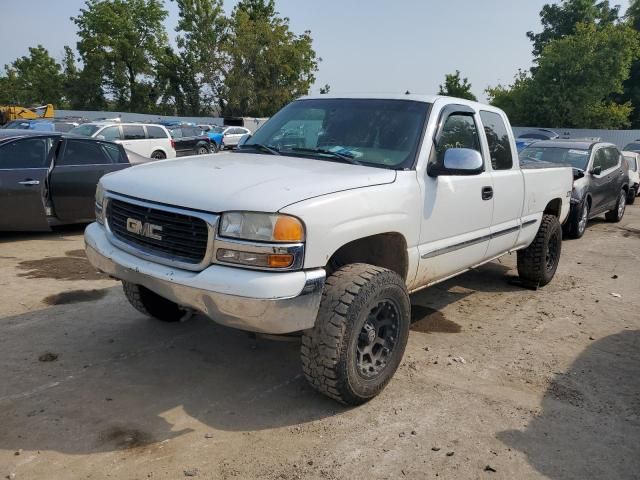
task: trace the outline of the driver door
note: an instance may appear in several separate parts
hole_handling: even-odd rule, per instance
[[[52,145],[55,140],[50,137],[38,137],[21,138],[0,145],[0,230],[9,231],[48,231],[49,227],[45,207],[47,199],[47,181],[51,156]]]
[[[417,280],[417,285],[426,285],[453,275],[470,267],[482,263],[486,258],[489,243],[493,209],[493,180],[487,166],[487,155],[482,152],[479,131],[480,122],[477,113],[470,107],[459,105],[448,105],[440,114],[439,127],[428,163],[439,166],[440,173],[436,176],[432,174],[424,174],[424,199],[419,248],[420,256]],[[440,168],[443,164],[445,151],[457,148],[468,148],[480,152],[484,160],[483,172],[472,175],[460,175],[444,171]]]

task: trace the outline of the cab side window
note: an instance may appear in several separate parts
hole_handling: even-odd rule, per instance
[[[598,150],[597,150],[594,155],[593,168],[599,167],[604,171],[606,168],[606,155],[605,150],[606,149],[602,148]]]
[[[485,111],[481,111],[480,114],[488,144],[492,167],[495,170],[510,170],[513,166],[513,155],[511,145],[507,128],[501,116],[497,113]]]
[[[125,140],[134,140],[145,139],[145,131],[142,125],[129,125],[127,126],[123,126],[123,132]]]
[[[435,156],[435,164],[442,166],[444,163],[444,155],[447,149],[454,148],[466,148],[475,150],[481,153],[478,130],[473,116],[469,114],[453,113],[447,118],[440,134],[436,141]]]
[[[0,169],[44,168],[48,167],[47,154],[49,141],[45,138],[27,138],[14,141],[0,146]]]
[[[68,139],[64,151],[63,157],[57,160],[56,166],[77,166],[86,165],[109,164],[114,163],[112,159],[104,150],[99,142]]]
[[[606,154],[606,169],[610,169],[618,166],[620,159],[620,154],[618,150],[612,147],[605,148]]]

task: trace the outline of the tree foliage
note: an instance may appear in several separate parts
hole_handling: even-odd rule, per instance
[[[6,75],[0,79],[0,103],[33,104],[60,103],[62,99],[62,82],[61,67],[42,45],[29,48],[29,55],[18,58],[10,65],[5,65]]]
[[[318,61],[312,46],[312,39],[309,30],[298,36],[289,29],[289,18],[279,16],[275,9],[274,0],[241,0],[233,10],[226,52],[228,60],[220,98],[220,105],[225,115],[232,116],[244,115],[260,117],[271,115],[296,97],[306,94],[315,80]]]
[[[158,94],[155,90],[153,81],[158,63],[165,50],[168,40],[164,24],[167,14],[162,0],[87,0],[86,7],[80,10],[80,14],[72,19],[78,28],[79,41],[77,45],[80,56],[85,66],[101,74],[105,91],[115,99],[116,108],[129,109],[140,112],[152,111]]]
[[[619,6],[611,6],[608,0],[597,2],[593,0],[563,0],[556,4],[548,4],[543,7],[540,13],[540,18],[543,28],[540,33],[527,32],[528,38],[532,41],[534,58],[538,58],[542,53],[545,46],[552,41],[566,37],[575,33],[578,24],[591,24],[603,27],[615,23],[619,16]]]
[[[631,67],[629,77],[624,84],[624,93],[618,97],[618,101],[622,103],[630,102],[633,107],[633,111],[630,118],[632,128],[640,128],[640,59],[636,59]],[[629,8],[626,13],[626,23],[640,35],[640,0],[631,0]]]
[[[439,95],[443,95],[476,101],[477,99],[475,95],[471,91],[471,85],[466,77],[461,79],[461,74],[458,69],[454,74],[445,74],[445,84],[439,86]]]
[[[544,47],[538,60],[538,68],[531,74],[520,72],[511,86],[507,87],[500,86],[486,90],[491,103],[504,109],[515,124],[525,124],[532,126],[592,128],[618,128],[628,126],[632,107],[629,102],[616,103],[611,95],[623,93],[623,83],[628,78],[631,63],[640,56],[640,46],[637,33],[627,25],[610,25],[599,27],[593,24],[577,24],[574,34],[550,42]]]

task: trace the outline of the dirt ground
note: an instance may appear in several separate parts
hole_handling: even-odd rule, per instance
[[[344,479],[427,478],[450,479],[628,479],[640,477],[640,206],[631,206],[621,224],[592,221],[583,239],[564,242],[560,267],[553,283],[536,292],[513,285],[515,256],[509,256],[412,296],[414,323],[403,365],[384,393],[359,408],[345,408],[312,392],[301,375],[296,342],[265,340],[219,326],[201,316],[181,324],[163,324],[144,317],[128,305],[117,283],[94,272],[83,256],[82,228],[69,228],[48,234],[0,235],[0,478],[19,479]]]

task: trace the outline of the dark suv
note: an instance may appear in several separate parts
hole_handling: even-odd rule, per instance
[[[572,166],[574,173],[574,180],[571,198],[571,211],[565,226],[565,233],[574,238],[580,238],[584,233],[588,220],[604,213],[608,221],[617,222],[621,220],[624,214],[629,185],[628,163],[614,144],[582,140],[551,140],[534,142],[520,153],[520,163],[539,163],[544,166],[552,163]]]

